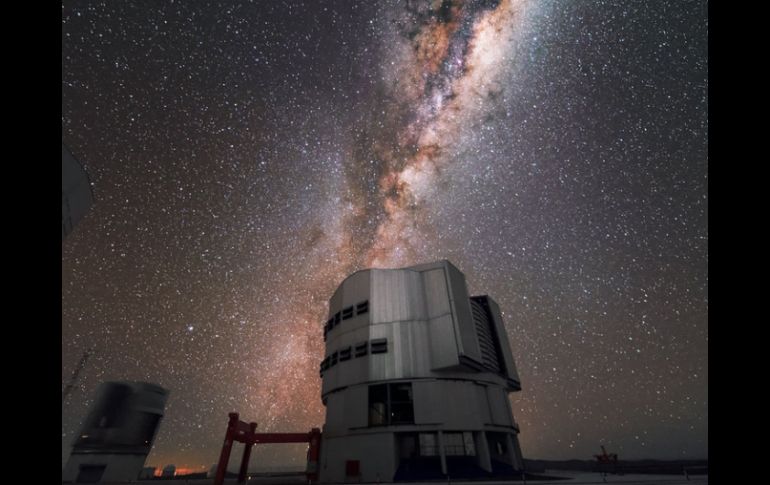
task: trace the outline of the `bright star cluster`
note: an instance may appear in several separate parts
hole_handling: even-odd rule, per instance
[[[236,411],[264,431],[305,431],[324,422],[318,365],[323,357],[322,327],[330,295],[345,276],[365,267],[400,267],[447,258],[465,273],[472,294],[489,294],[500,304],[524,389],[510,396],[525,458],[590,458],[602,444],[622,458],[705,458],[708,453],[708,163],[707,2],[701,1],[568,0],[192,2],[62,2],[62,140],[90,173],[95,201],[89,213],[62,243],[62,388],[87,349],[95,349],[63,406],[62,455],[63,461],[100,381],[147,379],[172,391],[149,464],[205,469],[217,460],[229,411]],[[255,448],[252,466],[303,464],[301,445]]]

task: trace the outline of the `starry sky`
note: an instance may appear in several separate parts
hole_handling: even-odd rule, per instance
[[[465,273],[471,294],[489,294],[500,304],[524,389],[510,396],[525,458],[589,460],[602,444],[622,458],[705,458],[708,454],[708,6],[705,1],[525,0],[333,2],[329,1],[169,2],[62,2],[62,140],[90,174],[96,203],[62,245],[62,389],[86,349],[95,348],[62,410],[62,463],[101,381],[147,380],[169,388],[171,395],[148,465],[208,468],[218,457],[229,411],[237,411],[264,431],[305,431],[324,422],[318,367],[324,352],[322,329],[330,295],[347,274],[366,267],[400,267],[447,258]],[[251,467],[303,464],[302,444],[255,448]]]

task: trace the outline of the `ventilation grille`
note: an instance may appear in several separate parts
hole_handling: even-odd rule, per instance
[[[491,314],[484,304],[472,298],[470,301],[478,341],[484,366],[496,373],[502,372],[500,356],[497,347],[497,343],[492,328]]]

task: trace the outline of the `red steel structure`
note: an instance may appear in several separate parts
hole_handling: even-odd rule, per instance
[[[321,432],[319,428],[313,428],[307,433],[256,433],[257,423],[253,422],[247,423],[239,420],[239,413],[229,413],[229,420],[225,438],[217,467],[214,485],[223,485],[227,466],[234,441],[245,443],[244,451],[238,477],[238,483],[243,483],[246,479],[249,458],[254,444],[284,443],[309,443],[308,455],[307,476],[309,482],[314,483],[318,481],[318,463],[320,454]]]

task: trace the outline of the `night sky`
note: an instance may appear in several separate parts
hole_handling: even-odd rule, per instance
[[[245,3],[163,2],[62,2],[62,139],[91,176],[95,204],[62,245],[62,388],[86,349],[96,349],[63,407],[62,462],[101,381],[146,380],[169,388],[171,395],[148,465],[207,468],[217,461],[229,411],[258,422],[261,431],[305,431],[324,422],[318,367],[324,352],[322,328],[331,294],[346,275],[366,267],[400,267],[447,258],[465,273],[471,294],[489,294],[500,303],[524,390],[510,396],[525,458],[590,458],[603,444],[622,458],[706,458],[708,453],[708,99],[707,2],[676,0],[625,1],[561,0],[441,2],[266,1]],[[251,467],[304,463],[303,445],[255,448]]]

